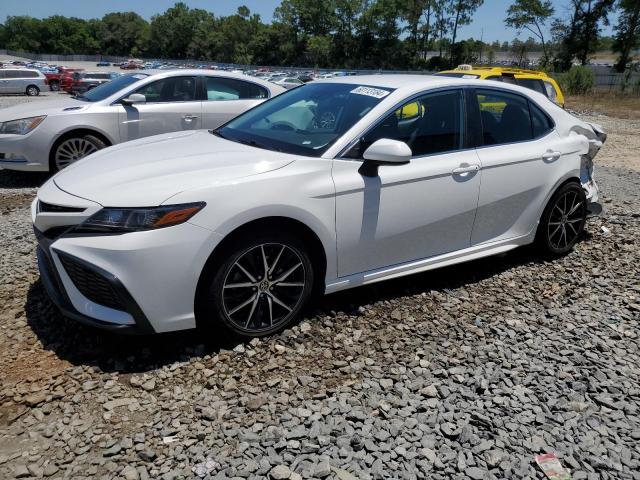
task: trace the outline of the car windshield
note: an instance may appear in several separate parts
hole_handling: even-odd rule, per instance
[[[212,133],[227,139],[261,148],[289,153],[315,157],[321,156],[332,144],[390,93],[392,89],[363,85],[335,83],[315,83],[302,86],[282,94],[252,109]]]
[[[458,78],[469,79],[475,79],[479,78],[479,76],[474,74],[470,74],[461,72],[451,72],[447,73],[437,73],[434,75],[442,76]]]
[[[90,90],[83,95],[75,97],[81,100],[91,102],[101,101],[116,93],[126,87],[147,77],[148,74],[137,73],[135,74],[123,75],[113,80],[96,87]]]

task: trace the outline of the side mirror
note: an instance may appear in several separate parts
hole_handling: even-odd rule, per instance
[[[368,147],[363,154],[364,161],[359,171],[363,176],[374,177],[378,175],[378,167],[381,165],[400,165],[409,163],[411,159],[412,153],[411,149],[406,143],[396,140],[383,138],[378,140]]]
[[[146,99],[145,95],[137,93],[134,93],[125,98],[122,99],[121,102],[123,105],[130,106],[136,104],[141,104],[146,103]]]

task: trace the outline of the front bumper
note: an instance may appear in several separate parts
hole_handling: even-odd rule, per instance
[[[113,277],[113,287],[121,293],[123,301],[127,302],[129,311],[133,312],[134,324],[121,324],[103,321],[79,312],[73,305],[64,288],[63,283],[54,265],[49,248],[39,240],[45,236],[35,229],[40,245],[37,250],[37,260],[42,282],[51,300],[59,309],[63,315],[80,323],[87,325],[121,333],[140,334],[153,334],[154,330],[144,314],[117,278]]]
[[[26,135],[0,134],[0,169],[14,170],[19,171],[48,171],[49,168],[47,155],[48,149],[48,143],[37,135],[37,129]]]
[[[56,229],[47,230],[46,235],[34,227],[39,244],[38,261],[43,283],[49,295],[65,316],[96,327],[126,333],[148,334],[195,328],[195,295],[200,275],[209,256],[222,237],[209,230],[189,223],[160,230],[113,235],[82,235],[67,233],[55,236]],[[70,261],[84,271],[84,277],[73,270]],[[92,295],[96,290],[101,293],[108,289],[110,297],[98,296]]]

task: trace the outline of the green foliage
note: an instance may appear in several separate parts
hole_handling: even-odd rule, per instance
[[[590,68],[583,66],[573,66],[569,71],[559,76],[558,81],[563,91],[572,95],[581,95],[591,93],[595,84],[595,74]]]
[[[631,59],[631,52],[640,47],[640,1],[636,0],[620,0],[619,5],[621,10],[615,30],[616,34],[612,46],[613,50],[620,53],[615,67],[618,72],[624,72]]]
[[[508,8],[505,24],[520,31],[527,30],[533,34],[541,41],[543,48],[543,63],[546,64],[549,60],[549,56],[543,32],[546,23],[555,12],[550,0],[517,0]]]

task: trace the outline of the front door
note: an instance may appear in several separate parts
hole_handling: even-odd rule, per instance
[[[133,93],[144,94],[147,102],[127,106],[123,105],[119,106],[119,117],[121,141],[127,141],[158,134],[186,130],[190,130],[202,128],[202,103],[198,96],[197,81],[196,76],[181,76],[160,79],[142,87]]]
[[[480,180],[479,162],[475,149],[466,149],[463,92],[457,89],[427,94],[411,101],[390,115],[364,136],[362,140],[342,158],[335,160],[332,173],[336,187],[336,222],[339,276],[346,276],[426,258],[469,247],[478,199]],[[376,177],[364,177],[358,171],[362,163],[362,154],[369,145],[380,138],[390,138],[406,142],[412,150],[413,156],[408,165],[380,166]]]

